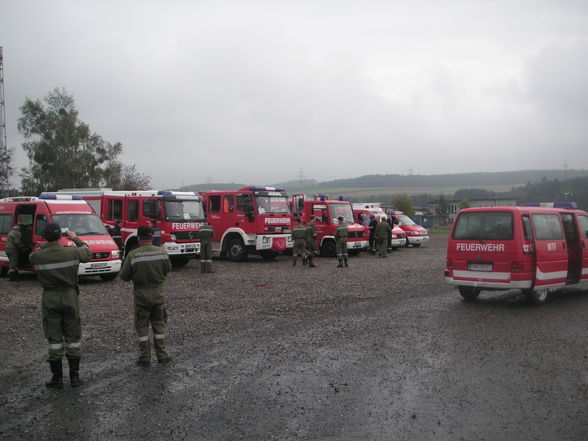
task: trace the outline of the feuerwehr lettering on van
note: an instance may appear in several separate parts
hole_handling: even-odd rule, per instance
[[[457,243],[455,248],[459,251],[478,251],[499,252],[504,252],[505,248],[504,244],[488,243]]]

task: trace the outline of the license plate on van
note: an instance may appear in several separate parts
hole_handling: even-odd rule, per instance
[[[483,271],[488,272],[492,271],[492,263],[477,263],[471,262],[469,263],[468,264],[468,270],[473,271]]]
[[[96,263],[91,263],[90,267],[93,268],[102,268],[107,267],[109,263],[107,262],[94,262]]]

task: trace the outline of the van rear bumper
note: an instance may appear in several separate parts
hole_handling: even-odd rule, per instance
[[[533,281],[531,280],[510,280],[510,278],[507,280],[497,278],[493,280],[489,280],[485,277],[486,280],[480,280],[479,278],[473,279],[475,278],[455,277],[455,271],[454,272],[454,276],[449,276],[445,277],[447,283],[457,286],[465,286],[482,288],[501,289],[505,290],[514,289],[527,289],[532,287]],[[502,273],[493,273],[497,275]]]

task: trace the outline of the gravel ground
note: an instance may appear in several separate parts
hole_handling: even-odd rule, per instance
[[[83,332],[82,388],[50,391],[42,385],[49,375],[40,323],[40,288],[33,274],[16,284],[0,279],[2,321],[0,429],[1,440],[53,439],[58,440],[182,440],[507,440],[588,440],[588,331],[586,326],[588,295],[579,289],[557,293],[545,307],[531,307],[517,291],[483,294],[477,302],[466,302],[442,279],[446,239],[442,234],[421,248],[406,248],[395,251],[386,260],[365,254],[350,259],[350,268],[340,269],[335,259],[317,259],[318,268],[293,267],[287,255],[268,263],[254,256],[244,263],[213,261],[214,274],[200,275],[197,260],[171,272],[166,285],[170,351],[175,359],[171,365],[136,368],[131,285],[120,281],[82,280],[81,293]]]

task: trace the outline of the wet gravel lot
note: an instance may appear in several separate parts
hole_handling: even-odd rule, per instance
[[[350,258],[350,268],[340,270],[333,259],[317,259],[318,268],[292,267],[290,258],[284,255],[269,263],[252,256],[246,264],[214,260],[215,274],[201,275],[196,260],[172,272],[167,282],[168,342],[174,360],[171,365],[136,368],[131,285],[118,280],[111,282],[89,279],[82,281],[83,355],[80,374],[84,383],[79,389],[48,390],[43,386],[49,375],[40,317],[41,290],[33,274],[16,284],[1,278],[0,440],[453,440],[588,440],[588,293],[585,288],[557,292],[545,306],[530,306],[518,292],[483,293],[476,302],[466,302],[443,279],[446,237],[441,234],[419,249],[403,248],[382,259],[366,254]]]

